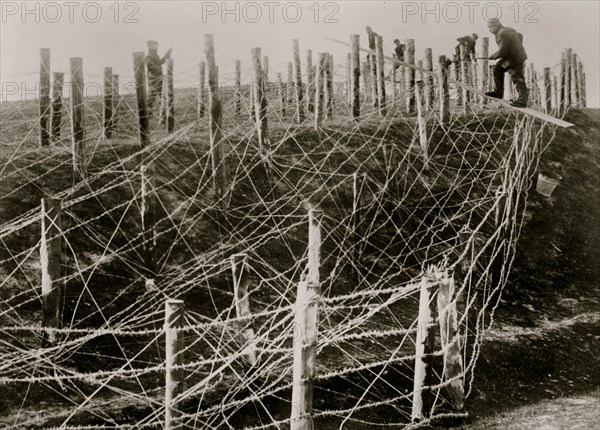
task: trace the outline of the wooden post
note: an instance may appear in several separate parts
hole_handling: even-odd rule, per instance
[[[293,380],[290,425],[290,430],[305,430],[314,428],[312,420],[313,388],[313,380],[315,376],[315,368],[318,326],[318,302],[320,294],[320,284],[319,275],[321,238],[320,223],[322,212],[317,210],[309,210],[309,217],[308,274],[306,280],[299,282],[298,287],[294,324],[297,331],[294,344]]]
[[[315,91],[315,83],[313,79],[312,64],[312,50],[308,49],[306,52],[306,74],[307,78],[306,95],[306,112],[314,112],[314,99],[313,101],[314,96],[313,92]]]
[[[118,120],[118,114],[120,102],[120,90],[119,74],[112,74],[112,87],[113,93],[112,97],[113,105],[112,127],[113,131],[116,129]]]
[[[484,92],[488,91],[489,82],[492,78],[489,73],[489,59],[488,61],[489,53],[489,37],[482,37],[482,53],[481,55],[483,59],[482,62],[482,84],[481,88]],[[487,104],[487,97],[481,97],[481,105],[483,106]]]
[[[267,110],[267,102],[265,94],[264,80],[264,76],[260,61],[261,57],[261,48],[251,48],[251,53],[252,57],[254,74],[254,80],[253,84],[254,88],[254,103],[256,115],[256,125],[259,147],[263,150],[268,147],[268,135]]]
[[[425,80],[426,84],[426,98],[425,96],[426,104],[426,110],[431,111],[434,106],[435,95],[434,78],[433,67],[433,63],[432,48],[425,48],[425,70],[427,71]]]
[[[456,297],[456,291],[455,282],[453,276],[449,276],[447,269],[442,274],[439,285],[437,300],[438,319],[440,328],[441,345],[444,352],[444,372],[443,370],[444,381],[450,381],[446,387],[451,402],[456,410],[461,411],[464,409],[464,403],[463,368],[460,339],[458,336],[458,331]]]
[[[303,90],[302,85],[300,56],[299,43],[297,39],[293,39],[293,60],[295,75],[296,102],[296,121],[300,123],[300,122],[304,121]]]
[[[183,423],[179,422],[181,413],[177,405],[177,398],[180,394],[184,379],[184,372],[182,368],[183,360],[184,339],[183,334],[178,331],[183,327],[184,315],[184,302],[181,300],[170,299],[165,302],[165,365],[166,369],[165,382],[165,430],[179,430],[183,428]]]
[[[140,146],[142,149],[148,146],[150,142],[148,114],[147,99],[146,89],[145,52],[137,52],[133,54],[135,79],[139,126],[140,142]]]
[[[58,72],[54,72],[53,96],[52,103],[51,128],[51,140],[54,142],[58,142],[60,138],[62,117],[63,93],[64,73]]]
[[[71,77],[71,104],[72,126],[72,134],[73,138],[72,143],[73,163],[74,177],[82,179],[86,178],[86,166],[84,141],[85,137],[84,120],[84,107],[83,90],[84,84],[83,77],[82,58],[76,57],[70,59]]]
[[[545,112],[549,114],[550,114],[552,110],[551,95],[551,87],[550,72],[550,68],[545,66],[544,71],[544,83],[545,105]]]
[[[281,73],[277,73],[278,95],[279,95],[280,103],[280,111],[282,118],[286,118],[286,98],[283,85]]]
[[[352,104],[352,93],[351,89],[352,75],[352,52],[348,52],[346,59],[347,60],[346,65],[346,85],[345,89],[347,100],[348,105],[351,106]],[[352,44],[352,35],[351,37],[351,46]]]
[[[226,172],[223,160],[223,144],[221,124],[222,116],[222,108],[219,96],[218,76],[215,55],[213,34],[205,34],[204,38],[206,61],[208,72],[209,96],[210,136],[210,141],[213,181],[216,202],[225,196]]]
[[[367,62],[365,61],[363,62],[362,63],[362,71],[363,81],[364,93],[365,99],[368,99],[370,96],[371,87],[370,82],[370,70]]]
[[[478,68],[477,61],[474,56],[470,55],[470,60],[467,62],[469,67],[470,84],[475,90],[479,88],[478,73]],[[479,96],[476,91],[470,91],[471,101],[475,104],[479,103]]]
[[[262,65],[262,77],[263,85],[265,90],[268,91],[269,73],[269,60],[268,56],[263,56],[262,59],[263,60]]]
[[[204,61],[200,61],[199,66],[199,76],[198,99],[198,118],[203,118],[205,111],[205,70],[206,69]]]
[[[292,104],[294,100],[293,81],[293,63],[288,61],[287,66],[287,102],[290,104]]]
[[[359,35],[353,34],[351,37],[352,50],[351,51],[351,65],[352,69],[351,84],[351,108],[353,117],[356,119],[360,116],[360,62]]]
[[[40,78],[39,101],[39,107],[40,141],[40,146],[48,146],[50,143],[50,65],[50,49],[46,48],[40,48]]]
[[[235,76],[234,99],[234,111],[237,116],[241,113],[241,64],[240,60],[235,60]]]
[[[397,98],[397,87],[396,83],[397,79],[396,72],[396,64],[392,64],[390,71],[391,94],[391,101],[392,107],[395,107]]]
[[[571,86],[570,90],[572,103],[573,107],[579,107],[579,101],[577,91],[578,82],[577,81],[577,57],[575,53],[571,51],[570,66]]]
[[[141,211],[143,248],[143,254],[146,272],[146,280],[150,280],[155,278],[155,264],[156,234],[156,226],[155,209],[156,205],[155,190],[155,182],[154,167],[152,163],[140,165],[141,187]]]
[[[417,115],[419,132],[419,136],[420,146],[422,153],[425,167],[427,166],[429,161],[428,154],[428,140],[426,128],[426,122],[424,117],[423,96],[423,82],[419,81],[417,84],[416,95]]]
[[[249,295],[249,290],[250,278],[246,269],[247,261],[247,254],[233,254],[230,258],[233,279],[234,295],[236,314],[236,318],[239,320],[238,327],[242,340],[242,344],[246,353],[248,361],[252,364],[256,363],[255,335],[250,321],[251,313]]]
[[[319,131],[321,123],[323,110],[322,103],[323,83],[325,72],[324,67],[325,69],[326,55],[328,54],[322,53],[318,54],[317,68],[315,80],[315,90],[314,111],[315,115],[314,124],[315,131]]]
[[[512,81],[510,77],[509,73],[505,73],[504,78],[504,88],[505,90],[504,95],[504,99],[510,100],[512,97],[513,92],[512,89]]]
[[[560,115],[564,115],[566,111],[567,107],[566,94],[566,56],[564,52],[561,55],[560,83],[559,95],[560,95],[559,109]]]
[[[41,235],[40,254],[42,297],[42,327],[61,328],[62,322],[61,308],[63,289],[63,282],[61,278],[61,260],[62,238],[61,213],[61,201],[44,196],[41,200]],[[59,337],[55,331],[44,332],[41,346],[54,345]]]
[[[433,374],[431,353],[433,352],[434,348],[435,335],[432,327],[433,313],[433,301],[431,299],[433,284],[432,268],[430,269],[421,277],[420,289],[419,310],[417,326],[415,354],[415,364],[413,397],[411,418],[413,422],[421,420],[429,416],[431,411],[431,393],[428,391],[424,391],[423,387],[431,384]]]
[[[584,76],[583,69],[583,65],[581,61],[577,61],[577,79],[578,87],[577,85],[578,99],[581,107],[586,107],[585,88]]]
[[[112,98],[113,94],[112,83],[112,67],[105,67],[104,72],[104,92],[103,129],[103,137],[110,140],[112,133],[113,102]]]
[[[565,99],[566,107],[568,108],[572,107],[571,88],[571,82],[572,76],[571,71],[572,49],[570,48],[566,50],[565,62],[566,60],[565,81]]]
[[[415,67],[415,48],[414,39],[408,39],[405,41],[406,51],[406,58],[405,60],[408,65],[406,68],[406,105],[408,113],[414,112],[415,108]]]
[[[334,74],[333,65],[334,67],[333,59],[333,55],[328,53],[327,58],[327,65],[326,69],[327,73],[327,77],[326,81],[327,85],[327,117],[333,117],[334,99],[334,87],[333,72]]]
[[[461,61],[460,54],[453,54],[453,63],[455,83],[456,101],[456,107],[462,107],[464,102],[463,98],[462,89]]]
[[[463,113],[467,114],[470,104],[470,92],[467,87],[471,84],[470,80],[467,55],[464,45],[460,44],[460,64],[462,80],[463,85],[462,89],[463,109]]]
[[[555,113],[560,111],[560,98],[558,93],[559,89],[557,76],[553,74],[552,79],[552,83],[553,89],[552,87],[553,95],[553,103]]]
[[[438,56],[438,70],[439,76],[438,76],[440,92],[439,99],[440,106],[439,107],[439,120],[442,125],[446,125],[448,121],[449,115],[449,99],[448,76],[448,66],[445,55]]]
[[[167,60],[166,75],[166,107],[165,112],[166,114],[167,132],[171,134],[174,130],[175,120],[174,97],[174,89],[173,58],[169,57]]]
[[[385,116],[387,111],[386,110],[386,100],[384,74],[384,67],[383,44],[383,40],[382,36],[377,35],[375,39],[375,43],[376,47],[375,51],[376,59],[376,68],[377,90],[377,96],[378,100],[377,103],[379,110],[381,116]]]
[[[376,48],[375,50],[371,49],[368,57],[369,63],[369,70],[371,86],[372,101],[372,105],[375,109],[378,105],[378,81],[376,53]]]

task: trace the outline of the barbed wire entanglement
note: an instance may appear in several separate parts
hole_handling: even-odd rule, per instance
[[[470,394],[480,347],[509,273],[533,178],[542,152],[555,135],[554,126],[512,109],[498,109],[476,92],[467,95],[468,107],[455,106],[464,87],[450,85],[451,112],[445,121],[439,120],[440,91],[434,66],[435,83],[418,112],[406,108],[410,94],[388,81],[386,111],[373,106],[369,86],[361,88],[361,115],[354,120],[343,59],[334,58],[333,84],[322,112],[317,97],[300,122],[292,89],[280,92],[273,76],[266,84],[268,139],[258,140],[256,99],[250,71],[242,76],[240,113],[232,87],[221,87],[223,156],[215,163],[207,112],[200,117],[197,89],[175,89],[175,129],[169,133],[157,114],[150,117],[150,142],[140,149],[136,94],[117,95],[113,102],[114,129],[109,140],[103,133],[103,98],[85,97],[85,176],[75,176],[69,121],[49,146],[38,147],[38,101],[4,103],[2,110],[2,185],[0,321],[0,383],[4,397],[2,425],[20,428],[164,428],[166,416],[181,428],[297,428],[293,417],[316,428],[413,428],[439,418],[466,416],[463,399]],[[294,349],[308,338],[307,329],[316,337],[313,345],[302,344],[302,354],[312,348],[313,374],[301,376],[300,383],[313,388],[310,414],[292,402]],[[176,325],[165,323],[165,301],[182,299],[186,310],[176,309]],[[49,320],[50,296],[58,300],[59,324],[39,324]],[[313,326],[301,325],[304,310],[318,308]],[[316,293],[316,299],[301,301],[299,284]],[[224,190],[215,190],[217,171],[225,175]],[[285,65],[271,61],[270,69],[285,71]],[[42,284],[62,294],[42,293]],[[69,97],[61,108],[71,113]],[[537,91],[540,106],[545,93]]]

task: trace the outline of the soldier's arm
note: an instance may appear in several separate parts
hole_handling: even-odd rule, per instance
[[[505,34],[501,33],[498,36],[498,43],[499,49],[488,58],[492,60],[503,58],[504,58],[509,55],[508,49],[509,51],[509,43],[506,39],[506,38]]]

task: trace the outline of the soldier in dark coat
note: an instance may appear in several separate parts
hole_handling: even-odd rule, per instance
[[[151,112],[155,100],[162,95],[163,77],[162,66],[172,53],[170,48],[161,59],[158,54],[158,42],[153,40],[147,41],[148,51],[146,58],[146,62],[148,81],[149,92],[148,103],[148,111]]]
[[[524,68],[527,55],[523,46],[523,38],[522,34],[511,28],[503,26],[498,19],[493,19],[488,22],[488,27],[491,33],[495,35],[499,49],[488,58],[491,60],[499,60],[495,65],[493,70],[495,86],[494,91],[488,92],[485,95],[496,98],[502,98],[504,91],[504,74],[508,72],[517,90],[518,94],[517,98],[511,101],[511,105],[517,107],[527,107],[528,93],[524,75]]]
[[[460,56],[460,45],[464,46],[467,60],[471,60],[471,54],[475,59],[476,53],[475,49],[478,36],[476,33],[472,33],[472,35],[468,35],[458,38],[457,39],[458,43],[456,47],[455,46],[455,51],[456,55]]]

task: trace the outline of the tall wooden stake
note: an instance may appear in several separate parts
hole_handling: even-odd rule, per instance
[[[462,83],[461,66],[461,61],[460,54],[453,54],[453,64],[455,84],[456,102],[456,108],[462,107],[464,102],[461,84]]]
[[[241,112],[241,64],[240,60],[235,60],[235,77],[234,100],[234,110],[236,115],[239,115]]]
[[[460,44],[460,62],[462,81],[463,85],[462,89],[463,109],[463,113],[467,113],[469,108],[470,102],[470,92],[467,87],[471,84],[470,79],[468,67],[469,65],[467,61],[467,54],[464,45]]]
[[[120,90],[119,74],[114,74],[113,72],[112,79],[112,88],[113,92],[112,99],[113,103],[112,122],[112,127],[113,131],[117,128],[119,110],[120,102]]]
[[[493,78],[489,74],[489,59],[488,61],[489,53],[489,37],[482,37],[482,51],[481,55],[483,59],[482,62],[482,84],[481,88],[483,92],[488,91],[489,81]],[[487,97],[481,97],[481,105],[483,106],[487,104]]]
[[[149,129],[149,124],[146,87],[146,73],[145,69],[146,65],[144,52],[137,52],[133,54],[134,68],[138,114],[140,141],[140,146],[142,149],[148,146],[150,142]]]
[[[281,73],[277,73],[277,78],[278,92],[280,103],[280,111],[282,118],[286,118],[286,95],[285,95],[283,83]]]
[[[76,57],[70,59],[71,77],[71,104],[72,126],[72,134],[73,138],[72,143],[74,178],[84,179],[86,175],[85,145],[84,110],[83,87],[84,87],[82,61],[82,58]]]
[[[376,49],[376,68],[377,90],[377,94],[378,100],[377,104],[379,108],[380,115],[385,116],[387,111],[386,110],[386,96],[385,92],[384,69],[383,42],[383,37],[378,35],[375,39]]]
[[[113,107],[113,103],[112,96],[113,98],[112,79],[112,67],[105,67],[104,72],[104,104],[103,117],[104,121],[103,132],[104,138],[110,139],[112,135]]]
[[[415,48],[414,39],[408,39],[405,41],[406,51],[406,56],[405,60],[408,65],[406,68],[406,91],[405,95],[406,99],[406,107],[408,113],[414,112],[415,108],[415,67]]]
[[[359,35],[353,34],[351,37],[352,50],[351,51],[351,65],[352,69],[351,82],[351,106],[352,114],[355,119],[360,116],[360,64]]]
[[[545,66],[544,71],[544,83],[545,105],[545,112],[549,114],[552,110],[551,95],[551,89],[550,68]]]
[[[235,254],[230,257],[233,280],[235,306],[236,312],[236,317],[239,321],[239,329],[248,361],[252,364],[256,363],[256,348],[254,331],[250,322],[251,314],[249,292],[250,278],[246,269],[247,261],[247,254]]]
[[[268,137],[267,108],[267,102],[265,92],[265,87],[264,74],[261,65],[261,48],[251,48],[254,74],[254,80],[253,84],[254,88],[254,101],[256,125],[259,147],[263,150],[268,148]]]
[[[308,49],[306,52],[306,73],[307,77],[306,96],[306,108],[307,112],[314,112],[314,99],[313,101],[314,96],[313,92],[315,92],[315,83],[313,79],[312,64],[312,50]]]
[[[175,121],[174,96],[174,76],[173,69],[174,63],[172,57],[167,58],[166,77],[166,123],[167,127],[166,128],[168,133],[172,133],[174,131]]]
[[[63,99],[63,93],[64,73],[56,72],[54,74],[53,97],[52,104],[51,127],[51,140],[54,142],[59,142],[61,131]]]
[[[313,429],[312,415],[313,397],[313,380],[315,376],[315,369],[318,323],[318,302],[320,295],[320,282],[319,277],[321,234],[320,227],[322,212],[317,210],[309,210],[309,219],[308,273],[306,280],[299,282],[295,313],[295,328],[298,332],[294,344],[293,381],[290,426],[291,430],[302,430]]]
[[[296,112],[296,121],[300,123],[300,122],[304,121],[303,90],[302,86],[301,67],[300,56],[299,43],[297,39],[293,39],[293,62],[295,74]]]
[[[205,74],[206,66],[204,61],[200,61],[199,66],[199,76],[198,99],[198,118],[203,118],[205,111]]]
[[[222,115],[222,108],[219,96],[218,75],[215,56],[213,34],[206,34],[204,37],[206,61],[208,72],[209,96],[210,134],[210,140],[211,156],[213,176],[213,183],[215,194],[215,200],[219,202],[225,195],[226,172],[223,160],[223,142],[221,125]]]
[[[566,56],[564,51],[561,56],[560,82],[559,97],[560,95],[559,108],[560,115],[564,115],[566,111],[567,107],[566,94]]]
[[[434,108],[435,95],[434,78],[433,67],[433,63],[432,48],[425,48],[425,70],[427,70],[425,81],[426,85],[426,95],[425,99],[426,103],[426,110],[430,111]]]
[[[327,117],[333,117],[334,99],[334,84],[333,75],[334,71],[333,69],[334,65],[333,60],[333,55],[328,53],[327,58],[327,69],[326,67],[327,75],[326,73],[327,79],[326,81],[327,85]]]
[[[438,57],[438,76],[440,92],[439,99],[440,106],[439,107],[439,120],[442,125],[446,125],[448,121],[449,115],[450,100],[449,99],[448,76],[449,71],[447,61],[445,54]]]
[[[315,115],[314,126],[315,130],[318,131],[320,127],[322,118],[323,110],[322,102],[323,98],[323,84],[325,72],[326,62],[326,53],[318,53],[317,69],[315,79],[315,88],[314,111]]]
[[[423,82],[419,81],[417,84],[416,94],[417,116],[419,132],[419,138],[422,155],[423,155],[424,165],[427,166],[429,161],[428,152],[428,140],[426,128],[426,123],[424,115],[423,98]]]
[[[62,322],[61,310],[63,290],[63,282],[61,278],[61,260],[62,238],[61,213],[61,202],[44,196],[41,200],[41,238],[40,253],[42,296],[42,327],[55,328],[61,328]],[[42,346],[53,345],[57,342],[58,336],[56,332],[50,331],[44,334],[42,341]]]
[[[287,85],[286,83],[287,89],[286,87],[287,93],[287,102],[291,105],[294,101],[294,95],[293,74],[293,63],[288,61],[287,66]]]
[[[40,146],[48,146],[50,143],[50,86],[50,49],[46,48],[40,48],[40,78],[39,101]]]
[[[165,386],[165,430],[179,430],[183,428],[183,424],[180,420],[181,413],[177,404],[177,398],[181,391],[184,379],[184,372],[182,368],[183,363],[184,335],[178,331],[183,327],[184,315],[184,302],[181,300],[170,299],[165,302],[165,359],[166,363]]]

